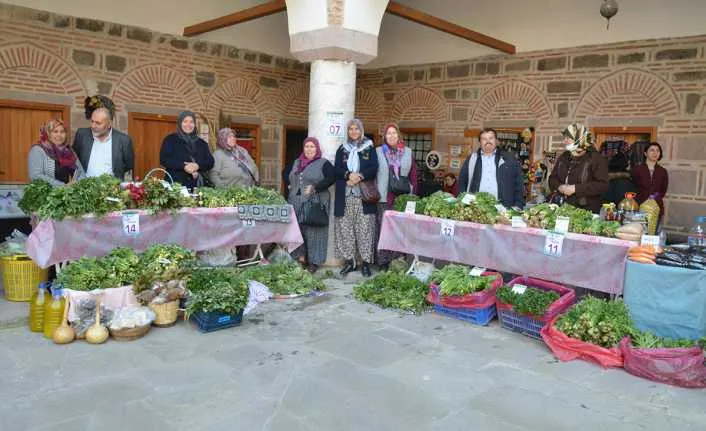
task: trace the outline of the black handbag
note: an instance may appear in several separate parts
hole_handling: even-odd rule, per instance
[[[410,181],[408,176],[396,176],[394,173],[392,167],[389,170],[389,182],[388,180],[389,187],[389,191],[395,195],[407,194],[411,193]]]
[[[329,226],[329,218],[327,208],[321,201],[318,194],[313,197],[303,202],[297,215],[297,218],[300,225],[319,227]]]

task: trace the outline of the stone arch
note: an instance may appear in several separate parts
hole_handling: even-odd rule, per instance
[[[305,121],[308,117],[309,89],[308,82],[303,81],[299,81],[287,87],[280,92],[280,95],[277,101],[277,109],[282,117],[292,117],[299,118],[298,112],[303,112],[303,118]]]
[[[65,94],[71,94],[79,97],[83,97],[87,94],[87,90],[83,81],[78,73],[68,62],[56,55],[31,43],[24,43],[11,43],[0,46],[0,71],[24,67],[31,68],[39,71],[46,75],[54,78],[61,86]]]
[[[356,90],[355,111],[355,117],[362,120],[367,132],[372,132],[375,125],[382,126],[382,124],[377,124],[385,121],[384,117],[383,107],[384,107],[382,94],[372,89],[358,87]]]
[[[262,116],[270,109],[266,97],[261,90],[260,86],[242,77],[235,77],[224,82],[215,89],[209,96],[207,103],[207,116],[210,118],[218,118],[218,110],[225,106],[231,98],[245,99],[254,105],[254,111],[258,116]]]
[[[656,115],[678,115],[680,111],[680,104],[677,95],[664,79],[652,73],[632,68],[628,68],[607,75],[596,82],[582,95],[577,104],[574,116],[577,120],[583,120],[588,116],[597,114],[601,109],[603,104],[613,96],[623,94],[632,94],[637,93],[652,102]]]
[[[518,80],[510,80],[490,88],[481,96],[472,116],[472,124],[479,124],[483,121],[488,119],[496,107],[504,103],[512,103],[519,102],[525,104],[527,111],[540,120],[549,120],[552,116],[551,106],[542,93],[535,87],[525,82]]]
[[[176,95],[182,96],[182,104],[173,101],[166,104],[181,109],[186,108],[196,112],[203,112],[204,105],[201,94],[193,82],[177,71],[160,64],[149,64],[134,68],[123,75],[116,84],[113,94],[116,104],[135,102],[144,92],[146,88],[155,87],[160,87],[171,90]],[[145,103],[164,105],[159,95],[150,95]]]
[[[391,112],[392,120],[397,122],[404,119],[405,115],[409,108],[418,107],[423,107],[423,112],[419,115],[424,118],[413,118],[416,119],[425,119],[429,120],[442,121],[446,119],[447,110],[444,102],[440,95],[433,90],[423,87],[416,87],[407,91],[395,101]]]

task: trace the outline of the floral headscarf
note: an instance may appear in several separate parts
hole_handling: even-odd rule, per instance
[[[299,162],[297,171],[294,173],[299,173],[303,172],[306,167],[311,163],[321,158],[322,157],[322,153],[320,148],[320,144],[317,138],[313,137],[307,137],[303,142],[302,149],[306,144],[310,142],[314,144],[316,148],[316,152],[313,158],[309,159],[305,157],[303,149],[301,154],[299,155],[298,160]]]
[[[574,141],[565,148],[572,153],[578,152],[581,150],[587,151],[593,148],[593,141],[591,133],[585,125],[581,123],[573,123],[566,128],[562,133],[563,136]]]
[[[40,136],[39,143],[35,145],[40,146],[47,156],[58,162],[60,167],[69,169],[73,172],[75,169],[77,158],[75,154],[68,145],[58,146],[50,141],[50,134],[55,128],[60,127],[64,128],[68,135],[68,131],[62,121],[58,119],[52,119],[40,128]]]
[[[387,161],[388,165],[392,170],[394,175],[398,178],[400,174],[402,157],[405,144],[403,140],[398,126],[393,123],[385,124],[383,131],[383,153]],[[393,147],[388,144],[386,140],[386,134],[390,128],[394,128],[397,132],[399,139],[396,147]]]

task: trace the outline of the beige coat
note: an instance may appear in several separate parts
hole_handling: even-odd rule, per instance
[[[255,178],[254,182],[248,171],[229,154],[221,149],[217,149],[213,154],[215,163],[213,168],[209,173],[211,182],[217,187],[225,187],[234,186],[249,187],[255,185],[255,181],[259,181],[259,174],[258,169],[251,157],[246,154],[248,160],[246,164],[252,169],[252,173]]]

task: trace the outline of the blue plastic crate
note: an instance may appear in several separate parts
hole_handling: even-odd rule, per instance
[[[497,315],[496,305],[493,304],[487,307],[479,309],[461,308],[451,308],[438,305],[434,305],[434,311],[437,313],[461,320],[478,325],[487,326]]]
[[[518,314],[513,311],[507,310],[497,310],[498,315],[501,327],[530,337],[538,340],[542,340],[540,332],[544,324],[542,321]]]
[[[237,315],[230,315],[218,313],[194,313],[189,319],[196,324],[201,332],[205,333],[237,326],[242,322],[243,312],[242,309]]]

